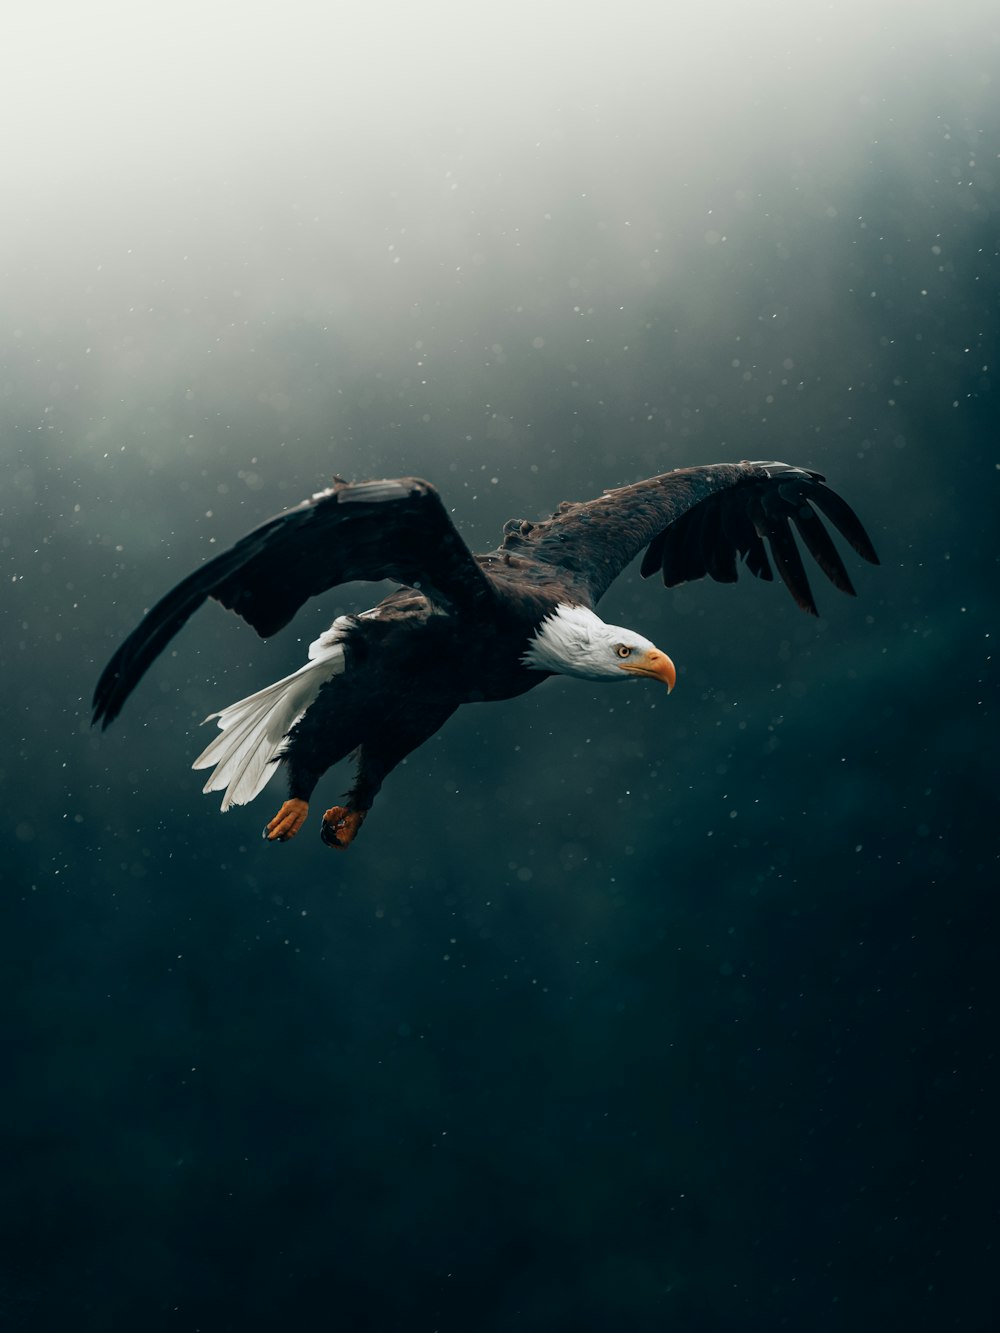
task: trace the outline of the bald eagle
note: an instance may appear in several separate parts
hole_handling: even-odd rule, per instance
[[[636,631],[603,622],[593,610],[614,579],[645,546],[640,575],[660,573],[667,588],[709,575],[720,582],[736,582],[738,555],[756,577],[772,580],[772,562],[799,607],[815,616],[816,608],[792,528],[837,589],[855,594],[846,568],[816,510],[825,516],[864,560],[879,563],[871,540],[854,512],[819,473],[777,462],[745,462],[678,469],[579,503],[563,503],[543,521],[509,520],[497,550],[476,556],[468,550],[432,484],[413,478],[347,483],[344,479],[261,525],[183,580],[149,611],[111,659],[95,688],[93,721],[107,727],[165,645],[209,596],[236,613],[265,638],[282,629],[309,598],[346,582],[390,580],[401,586],[368,612],[340,617],[310,646],[307,663],[291,675],[211,715],[221,731],[192,766],[212,769],[204,791],[223,791],[222,810],[254,799],[280,765],[286,771],[289,797],[262,831],[267,842],[287,842],[303,828],[312,791],[329,766],[356,751],[357,774],[344,806],[333,806],[322,816],[321,837],[328,846],[344,849],[353,841],[387,775],[466,702],[512,699],[557,673],[595,681],[654,680],[672,688],[677,674],[669,657]]]

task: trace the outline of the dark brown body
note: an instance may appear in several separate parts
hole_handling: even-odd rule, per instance
[[[524,667],[520,660],[540,622],[560,603],[559,591],[534,589],[531,599],[517,596],[499,560],[495,579],[487,557],[481,557],[495,589],[494,616],[471,631],[467,621],[435,608],[428,599],[407,589],[390,595],[372,611],[356,618],[345,639],[346,671],[323,686],[315,701],[291,732],[282,761],[287,773],[290,798],[307,801],[325,770],[357,750],[358,773],[348,797],[348,809],[368,811],[387,774],[406,756],[432,736],[461,704],[504,700],[523,694],[546,679],[548,673]]]

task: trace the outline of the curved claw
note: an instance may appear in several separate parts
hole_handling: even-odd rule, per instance
[[[298,832],[304,823],[308,813],[308,803],[300,799],[291,799],[284,802],[278,812],[264,828],[261,837],[268,842],[285,842],[291,840]]]
[[[325,845],[338,850],[345,850],[355,838],[368,811],[351,810],[345,807],[335,806],[325,812],[321,829],[321,838]]]

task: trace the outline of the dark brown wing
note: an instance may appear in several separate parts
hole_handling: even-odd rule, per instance
[[[865,560],[879,563],[871,540],[851,507],[827,486],[819,473],[775,462],[744,462],[682,469],[609,492],[587,503],[563,505],[550,519],[537,524],[507,525],[504,547],[563,570],[573,592],[595,604],[618,574],[646,546],[640,574],[645,577],[660,571],[668,588],[709,575],[720,582],[736,582],[738,554],[756,577],[773,579],[771,561],[799,606],[814,615],[817,611],[791,524],[824,573],[844,592],[854,593],[846,568],[816,510],[821,511]]]
[[[93,722],[108,726],[147,669],[195,610],[210,596],[238,614],[266,638],[285,626],[309,598],[344,582],[390,580],[419,589],[434,602],[461,611],[481,610],[492,598],[491,586],[454,527],[435,489],[424,480],[408,478],[350,485],[338,479],[330,489],[269,520],[186,578],[153,607],[120,647],[102,675],[95,692]]]

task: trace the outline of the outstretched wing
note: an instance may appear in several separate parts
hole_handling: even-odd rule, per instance
[[[660,571],[668,588],[708,575],[721,582],[737,581],[737,556],[741,556],[753,575],[772,580],[771,560],[800,608],[817,615],[803,561],[792,531],[793,524],[804,545],[835,586],[853,596],[854,590],[843,562],[816,510],[820,511],[867,562],[879,563],[868,533],[848,504],[825,484],[822,474],[776,462],[744,462],[681,469],[609,492],[590,502],[563,505],[550,519],[537,524],[507,525],[504,547],[564,570],[578,593],[596,603],[624,567],[647,545],[640,572],[644,578]]]
[[[337,479],[332,487],[257,527],[233,546],[192,573],[153,607],[120,647],[101,676],[95,692],[93,722],[108,726],[150,665],[197,608],[210,596],[238,614],[266,638],[286,625],[308,598],[344,582],[391,580],[420,589],[432,601],[457,610],[476,610],[492,597],[489,583],[454,527],[435,488],[423,480],[408,478],[352,484]]]

